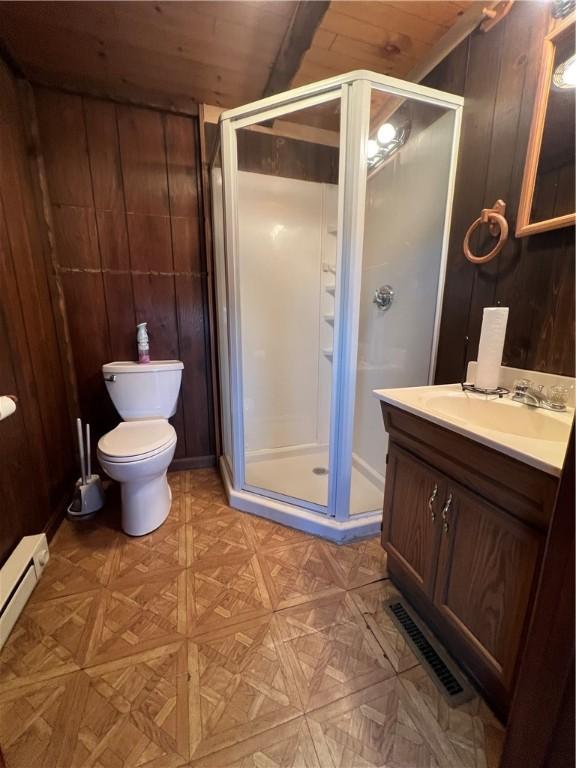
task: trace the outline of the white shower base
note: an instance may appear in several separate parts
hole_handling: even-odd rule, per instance
[[[246,481],[249,485],[310,502],[324,507],[327,503],[328,485],[328,474],[318,474],[312,471],[316,468],[328,468],[328,450],[321,448],[305,448],[252,453],[246,456]],[[377,484],[353,462],[350,507],[350,514],[353,515],[382,510],[383,498],[382,483]]]
[[[220,463],[221,474],[230,506],[237,509],[322,537],[337,543],[343,543],[364,537],[378,535],[381,529],[382,515],[381,506],[378,511],[354,515],[345,520],[340,520],[297,506],[297,500],[292,504],[248,490],[235,489],[232,484],[230,470],[225,458],[221,456]]]

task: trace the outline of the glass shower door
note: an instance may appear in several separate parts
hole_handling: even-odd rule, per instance
[[[373,389],[421,386],[432,380],[443,277],[443,254],[455,124],[455,110],[418,100],[403,98],[375,89],[372,93],[367,154],[368,167],[364,216],[364,236],[359,307],[358,341],[350,502],[350,516],[382,509],[388,436],[381,424],[380,402],[373,395]]]
[[[268,112],[258,121],[236,128],[236,248],[235,281],[242,397],[240,402],[244,464],[244,488],[287,501],[294,499],[311,509],[325,513],[328,501],[334,332],[336,317],[336,283],[338,240],[338,187],[340,160],[340,89],[330,94],[308,100],[308,106],[270,118]]]

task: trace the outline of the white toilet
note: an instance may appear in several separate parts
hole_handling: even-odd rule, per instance
[[[116,409],[124,421],[100,439],[98,445],[98,459],[105,472],[113,479],[121,483],[122,511],[122,528],[128,535],[141,536],[159,527],[167,517],[171,506],[171,491],[167,481],[167,469],[174,455],[177,439],[176,432],[167,419],[175,414],[184,363],[174,360],[140,364],[133,362],[112,362],[102,367],[107,389]]]

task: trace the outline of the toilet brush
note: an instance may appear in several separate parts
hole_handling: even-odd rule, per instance
[[[77,432],[81,474],[76,483],[74,498],[67,509],[68,516],[72,518],[86,517],[101,509],[104,504],[104,494],[101,480],[98,474],[92,474],[91,458],[90,425],[86,424],[86,451],[84,447],[83,431],[81,419],[77,418]]]

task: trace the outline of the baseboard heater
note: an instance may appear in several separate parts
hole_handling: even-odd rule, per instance
[[[0,570],[0,650],[1,650],[49,560],[49,551],[46,537],[44,533],[37,535],[23,537],[9,558]]]

